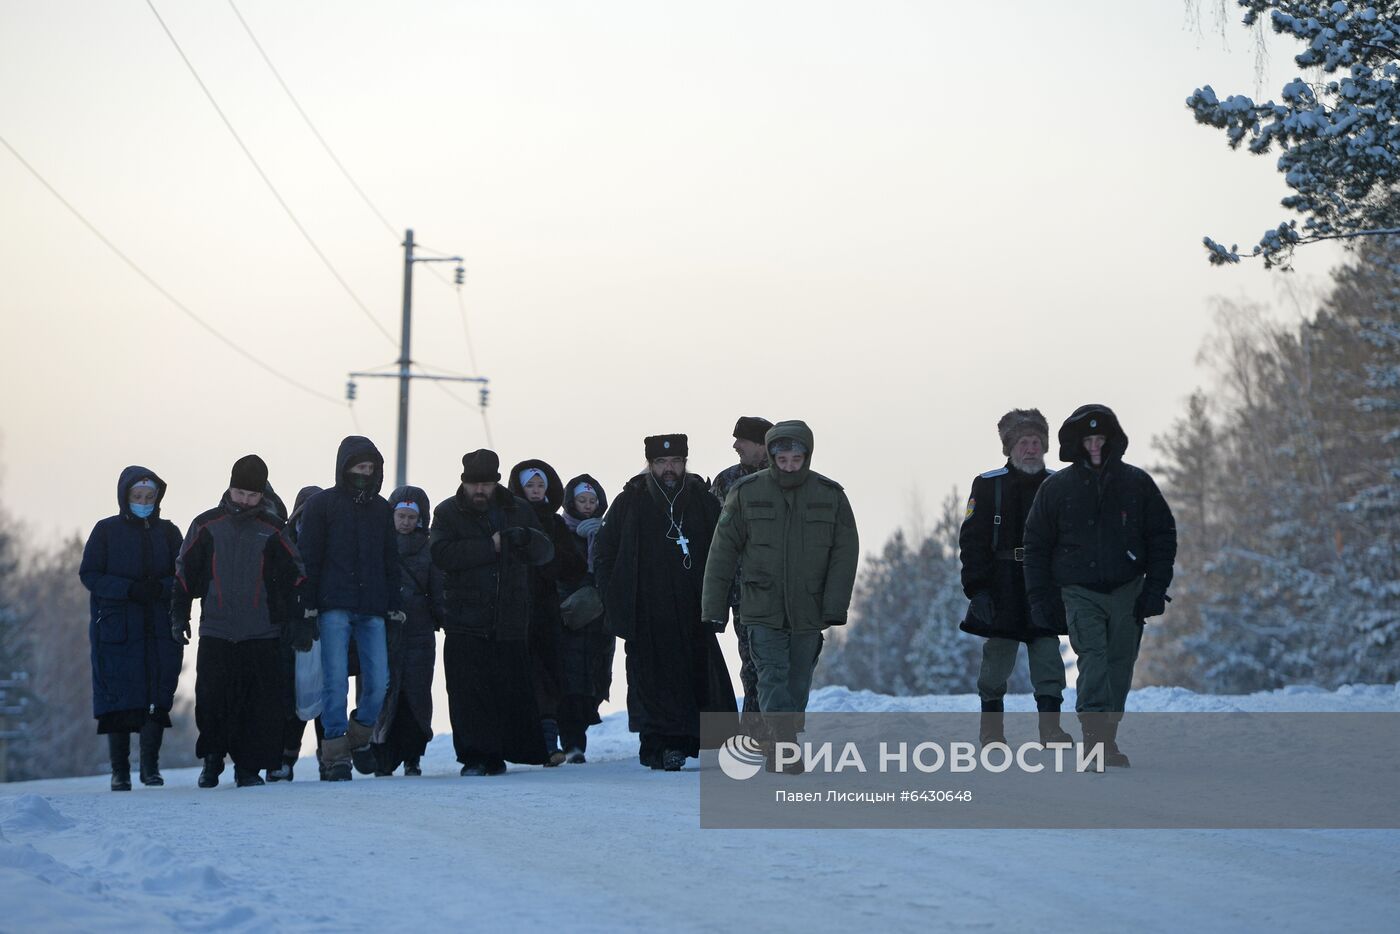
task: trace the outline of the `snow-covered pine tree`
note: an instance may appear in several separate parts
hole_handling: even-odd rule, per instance
[[[1199,122],[1225,131],[1231,149],[1244,144],[1256,155],[1278,150],[1276,166],[1293,192],[1280,202],[1303,219],[1289,219],[1265,232],[1250,254],[1262,257],[1266,266],[1287,265],[1297,244],[1400,232],[1400,206],[1390,196],[1400,179],[1400,3],[1395,0],[1236,0],[1246,26],[1255,27],[1264,22],[1277,34],[1290,36],[1305,46],[1293,59],[1300,68],[1312,70],[1317,80],[1295,78],[1282,88],[1278,99],[1258,104],[1245,95],[1232,95],[1221,101],[1210,84],[1197,89],[1185,102]],[[1211,263],[1220,264],[1239,262],[1239,249],[1204,238]]]

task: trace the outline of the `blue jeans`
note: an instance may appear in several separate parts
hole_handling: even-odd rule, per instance
[[[358,723],[371,727],[376,723],[385,699],[388,677],[388,659],[384,617],[352,613],[345,610],[326,610],[320,614],[319,621],[323,676],[323,699],[322,722],[325,738],[330,739],[344,736],[348,729],[347,703],[348,683],[348,648],[352,630],[357,645],[361,681],[356,713]]]

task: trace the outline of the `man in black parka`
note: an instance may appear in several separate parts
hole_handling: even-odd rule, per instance
[[[597,540],[594,570],[609,629],[625,642],[629,730],[640,735],[639,760],[648,767],[673,771],[683,768],[686,758],[700,755],[700,712],[736,713],[735,697],[715,631],[701,619],[701,595],[707,558],[721,506],[700,477],[685,472],[688,445],[685,434],[648,437],[645,442],[648,468],[629,481],[607,512]]]
[[[1172,511],[1148,473],[1123,461],[1129,440],[1111,408],[1093,403],[1076,410],[1059,429],[1060,459],[1072,464],[1043,482],[1027,520],[1025,536],[1025,579],[1034,627],[1053,632],[1055,592],[1063,598],[1071,644],[1078,657],[1077,704],[1086,744],[1104,743],[1106,765],[1125,767],[1130,763],[1116,745],[1117,728],[1126,703],[1145,620],[1164,613],[1178,543]]]
[[[435,509],[429,537],[432,562],[444,572],[445,606],[443,657],[454,746],[463,776],[505,773],[507,761],[538,765],[546,762],[545,745],[534,689],[532,662],[528,644],[532,591],[529,569],[550,562],[554,545],[542,531],[532,508],[501,485],[497,453],[483,449],[464,455],[460,490]]]
[[[1003,726],[1004,699],[1021,643],[1025,644],[1037,709],[1040,713],[1039,731],[1042,744],[1072,742],[1058,724],[1066,678],[1058,636],[1063,630],[1063,608],[1053,593],[1055,631],[1033,630],[1024,582],[1022,541],[1026,518],[1039,487],[1050,475],[1043,460],[1048,444],[1048,423],[1038,409],[1016,410],[1004,414],[997,426],[1007,464],[975,477],[959,537],[962,585],[971,605],[960,629],[985,638],[978,687],[982,713],[981,743],[1006,742]]]

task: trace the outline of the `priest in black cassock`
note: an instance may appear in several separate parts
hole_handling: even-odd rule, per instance
[[[607,512],[596,542],[595,575],[605,608],[607,628],[625,642],[629,729],[640,735],[639,761],[650,768],[680,771],[687,758],[700,755],[700,712],[735,713],[737,703],[714,629],[701,619],[700,602],[707,556],[722,506],[700,477],[686,473],[687,437],[679,434],[648,437],[645,441],[647,469],[629,481]]]

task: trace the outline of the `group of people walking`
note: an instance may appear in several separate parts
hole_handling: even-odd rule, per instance
[[[404,485],[383,498],[384,460],[372,441],[355,435],[339,444],[331,486],[300,489],[290,512],[275,492],[261,457],[240,457],[216,506],[195,518],[184,535],[160,513],[166,482],[144,466],[124,469],[118,481],[118,514],[98,522],[86,545],[79,575],[90,592],[94,714],[109,743],[113,790],[130,790],[130,735],[140,736],[139,780],[163,785],[158,763],[196,600],[201,602],[194,702],[201,787],[215,787],[231,758],[238,787],[292,779],[306,729],[295,702],[298,659],[320,656],[318,763],[322,780],[349,781],[354,772],[416,775],[432,730],[432,686],[440,630],[453,742],[462,775],[497,775],[511,762],[552,766],[586,762],[587,734],[610,690],[616,638],[626,653],[628,719],[642,766],[675,772],[700,753],[702,713],[724,714],[769,748],[798,734],[826,629],[846,624],[860,546],[853,511],[841,485],[813,471],[814,435],[805,422],[740,417],[732,433],[739,462],[709,482],[688,471],[688,438],[680,433],[644,439],[645,466],[612,499],[588,473],[563,482],[549,463],[528,458],[503,477],[497,453],[482,449],[463,455],[459,489],[433,510],[423,489]],[[1065,676],[1057,635],[1067,632],[1079,659],[1079,712],[1122,712],[1145,619],[1163,612],[1176,549],[1171,512],[1147,473],[1121,462],[1128,440],[1108,407],[1086,405],[1059,430],[1060,456],[1072,466],[1051,476],[1044,463],[1049,426],[1037,410],[1012,410],[997,426],[1008,463],[975,479],[961,535],[963,583],[971,604],[962,629],[987,639],[979,682],[983,742],[1005,742],[1000,711],[1020,644],[1026,643],[1044,743],[1070,740],[1058,721]],[[735,696],[718,639],[732,615],[741,664],[742,710]],[[1127,765],[1110,719],[1084,722],[1085,739],[1108,745],[1108,764]]]
[[[610,503],[602,484],[586,473],[565,481],[541,459],[522,460],[503,478],[499,457],[488,449],[464,455],[459,490],[433,510],[423,489],[405,485],[383,498],[384,459],[368,438],[348,436],[339,447],[331,486],[302,488],[289,512],[256,454],[238,459],[216,506],[195,518],[184,535],[160,513],[167,483],[148,467],[128,467],[118,480],[118,514],[98,522],[87,542],[79,576],[90,591],[94,714],[109,743],[113,790],[131,789],[130,733],[140,734],[140,780],[158,786],[161,737],[169,721],[195,601],[201,603],[194,700],[201,787],[216,787],[230,759],[238,787],[293,779],[306,724],[296,713],[297,658],[317,652],[321,671],[320,715],[315,719],[321,779],[342,782],[355,772],[417,775],[431,730],[436,631],[440,631],[454,747],[463,775],[499,775],[509,762],[552,766],[586,762],[587,733],[609,693],[617,637],[626,651],[629,728],[639,734],[639,761],[650,768],[676,771],[699,752],[701,712],[738,713],[719,641],[732,606],[745,662],[745,709],[752,714],[804,707],[823,627],[845,622],[858,555],[854,518],[839,486],[810,471],[811,431],[804,425],[745,417],[734,428],[740,461],[713,486],[688,470],[688,439],[679,433],[644,439],[645,466]],[[769,465],[771,451],[784,465],[781,480]],[[757,610],[741,625],[740,600]],[[718,495],[727,493],[736,508],[723,513]],[[787,606],[797,607],[796,625],[787,625]]]

